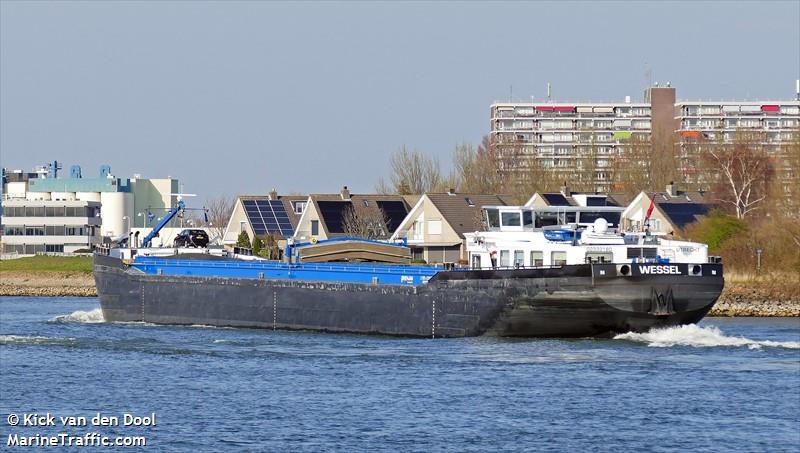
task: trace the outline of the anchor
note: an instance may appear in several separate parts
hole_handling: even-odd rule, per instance
[[[667,316],[675,313],[673,294],[671,287],[667,290],[666,294],[659,293],[656,289],[651,287],[651,292],[650,311],[647,313],[657,316]]]

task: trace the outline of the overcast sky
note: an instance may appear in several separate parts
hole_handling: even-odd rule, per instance
[[[792,99],[800,70],[800,1],[760,2],[395,2],[146,2],[20,2],[3,0],[0,7],[0,165],[25,170],[52,160],[83,166],[83,176],[95,176],[101,163],[109,163],[116,176],[177,177],[204,200],[221,194],[266,193],[274,186],[280,193],[334,192],[346,184],[355,192],[371,192],[378,177],[387,175],[388,155],[403,144],[437,156],[448,167],[453,147],[461,141],[478,142],[489,130],[489,106],[494,100],[519,99],[544,99],[550,81],[555,99],[575,101],[620,101],[627,95],[641,99],[649,66],[654,81],[673,83],[681,99]]]

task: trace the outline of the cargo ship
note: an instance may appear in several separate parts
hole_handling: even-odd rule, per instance
[[[158,231],[158,225],[139,247],[100,248],[94,255],[94,274],[103,315],[107,321],[298,330],[436,338],[490,335],[513,337],[599,337],[698,322],[712,308],[723,288],[723,267],[718,258],[709,257],[706,244],[671,240],[647,233],[627,234],[618,229],[619,208],[536,208],[500,206],[483,208],[485,231],[466,234],[469,262],[462,267],[410,265],[410,251],[405,245],[350,238],[296,244],[288,243],[282,261],[271,261],[247,255],[242,251],[188,247],[154,248],[149,244]],[[162,223],[184,207],[181,202]]]

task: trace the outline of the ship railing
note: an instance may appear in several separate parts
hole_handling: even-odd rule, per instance
[[[253,262],[229,262],[221,261],[205,262],[201,260],[159,259],[147,257],[132,264],[135,266],[169,267],[212,268],[237,269],[262,269],[285,270],[316,271],[343,271],[363,273],[377,273],[411,275],[433,275],[443,269],[419,266],[398,266],[394,265],[378,266],[370,266],[351,264],[335,264],[309,263],[293,264],[261,261]]]

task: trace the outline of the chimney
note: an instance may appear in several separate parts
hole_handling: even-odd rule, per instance
[[[350,200],[350,191],[349,191],[347,186],[343,186],[340,193],[342,199],[345,200]]]
[[[571,196],[571,192],[569,187],[565,181],[563,184],[563,185],[560,190],[561,194],[565,197],[569,197]]]
[[[666,186],[666,191],[670,197],[675,197],[677,196],[677,185],[672,181],[670,181]]]
[[[449,188],[448,191],[448,195],[453,196],[457,195],[454,188]]]
[[[275,188],[271,188],[273,189],[269,192],[269,200],[277,200],[278,198],[278,194]]]

